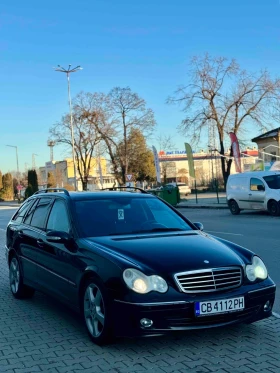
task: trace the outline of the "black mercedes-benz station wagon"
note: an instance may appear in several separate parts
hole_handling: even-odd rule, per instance
[[[51,190],[46,189],[37,193],[24,202],[8,224],[7,231],[6,253],[12,294],[18,299],[31,297],[36,289],[50,295],[80,311],[89,334],[93,341],[100,344],[107,342],[114,336],[159,335],[170,331],[218,327],[240,322],[251,323],[271,316],[276,289],[261,258],[245,248],[205,233],[201,223],[192,223],[177,210],[160,199],[143,191],[134,192],[124,191],[70,192],[63,189]]]

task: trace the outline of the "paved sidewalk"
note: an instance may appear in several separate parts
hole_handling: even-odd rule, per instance
[[[22,202],[20,203],[17,202],[19,201],[7,201],[1,202],[0,200],[0,207],[11,207],[16,208],[20,207],[20,206]]]
[[[228,209],[228,207],[226,199],[226,194],[224,193],[219,193],[217,198],[217,194],[213,193],[208,193],[206,194],[198,194],[197,197],[197,202],[196,200],[196,196],[193,194],[181,199],[181,201],[178,205],[177,207],[184,208],[199,208],[220,209]]]
[[[9,290],[7,265],[4,256],[4,233],[0,233],[0,373],[30,373],[34,372],[53,373],[186,373],[251,373],[255,372],[274,373],[280,373],[280,320],[275,317],[250,325],[243,325],[200,331],[191,331],[171,336],[127,339],[120,339],[115,344],[105,347],[98,347],[90,341],[79,317],[74,313],[50,298],[37,292],[32,300],[19,301],[13,298]]]

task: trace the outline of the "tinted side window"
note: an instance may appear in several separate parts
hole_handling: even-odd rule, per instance
[[[38,203],[32,217],[31,222],[31,226],[35,227],[39,229],[43,229],[45,228],[45,224],[51,205],[52,199],[48,198],[41,198]]]
[[[64,202],[60,200],[56,200],[53,206],[48,220],[47,227],[47,231],[58,230],[56,231],[61,231],[69,233],[70,229],[70,226],[69,219],[66,206]]]
[[[33,199],[24,203],[20,208],[15,215],[14,214],[13,220],[20,223],[23,219],[26,213],[31,207],[33,204],[35,200]]]
[[[35,204],[34,202],[32,206],[29,210],[25,216],[24,221],[25,224],[30,225],[33,214],[38,203],[39,199],[35,199]]]
[[[264,183],[259,179],[255,178],[251,178],[250,185],[250,190],[253,191],[258,191],[258,186],[263,186],[263,189],[265,189],[264,187]]]

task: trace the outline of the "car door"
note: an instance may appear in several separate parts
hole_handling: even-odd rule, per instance
[[[265,186],[262,180],[256,177],[252,177],[250,180],[250,195],[249,193],[250,207],[251,209],[260,210],[264,210],[265,208]]]
[[[42,198],[38,198],[34,204],[31,208],[27,213],[24,219],[23,223],[21,227],[21,233],[23,237],[23,243],[21,247],[22,259],[24,263],[23,268],[27,269],[26,270],[26,274],[23,276],[29,279],[27,280],[38,284],[38,263],[37,259],[39,246],[39,241],[38,241],[40,232],[44,228],[46,219],[52,202],[51,198],[44,197]],[[32,276],[30,279],[30,275]]]
[[[40,282],[40,286],[46,291],[57,296],[62,300],[70,300],[72,292],[75,285],[75,270],[73,265],[72,267],[72,258],[75,254],[66,248],[65,244],[59,243],[48,242],[46,238],[46,232],[59,231],[70,233],[71,228],[69,214],[66,204],[62,199],[57,198],[54,203],[50,212],[46,226],[46,231],[40,233],[39,241],[41,243],[38,254],[39,272],[38,281]]]
[[[242,175],[242,177],[238,175],[237,177],[233,178],[234,181],[232,187],[233,185],[233,194],[238,205],[240,209],[250,209],[250,179],[247,177]]]
[[[23,273],[23,279],[25,283],[33,284],[36,283],[36,262],[35,258],[36,254],[37,238],[38,233],[33,230],[30,226],[25,224],[24,222],[27,216],[32,216],[36,205],[38,201],[37,199],[32,199],[25,202],[22,206],[13,217],[7,228],[7,245],[8,249],[14,248],[18,255],[19,261],[21,265]]]

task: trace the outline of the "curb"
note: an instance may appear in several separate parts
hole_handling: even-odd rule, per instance
[[[215,206],[207,205],[180,205],[182,206],[178,205],[175,207],[179,208],[185,208],[202,209],[228,209],[228,206],[226,205],[221,205],[223,204]]]
[[[20,204],[1,204],[0,202],[0,207],[5,207],[18,208],[22,205]]]

